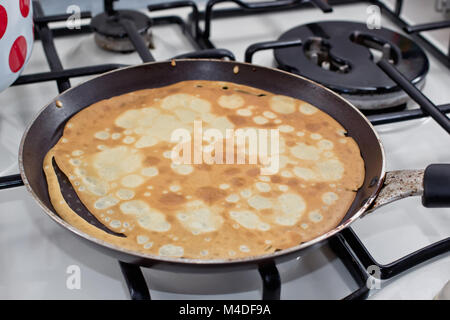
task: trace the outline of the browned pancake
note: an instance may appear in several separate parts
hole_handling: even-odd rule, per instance
[[[44,164],[52,204],[64,220],[90,235],[135,251],[159,255],[203,259],[230,259],[264,254],[291,247],[312,239],[334,228],[343,219],[364,179],[364,165],[358,146],[352,138],[346,137],[344,128],[326,113],[303,101],[232,83],[208,81],[185,81],[167,87],[137,91],[98,102],[80,111],[67,122],[62,137],[46,156]],[[262,164],[236,164],[237,158],[231,164],[173,164],[170,151],[178,144],[170,139],[175,129],[183,128],[192,133],[195,120],[202,121],[203,130],[214,127],[225,135],[226,129],[251,128],[279,130],[279,170],[273,174],[261,174]],[[95,217],[111,230],[127,236],[122,238],[111,235],[89,224],[70,209],[62,196],[52,163],[52,158],[69,179],[81,201]]]

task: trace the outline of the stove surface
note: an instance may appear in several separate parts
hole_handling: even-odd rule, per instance
[[[128,299],[129,295],[117,261],[94,250],[71,236],[47,217],[23,187],[0,191],[0,299]],[[353,228],[379,263],[388,263],[427,245],[450,236],[450,209],[426,209],[421,206],[420,198],[409,198],[382,208],[355,223]],[[317,9],[310,9],[213,20],[211,39],[217,48],[228,48],[242,62],[245,50],[252,43],[277,39],[282,33],[300,24],[323,20],[348,20],[365,22],[367,18],[367,3],[334,7],[334,13],[324,14]],[[278,266],[282,281],[281,299],[335,299],[344,297],[356,289],[356,285],[341,261],[335,256],[327,244],[297,259]],[[186,274],[144,269],[144,273],[154,299],[259,299],[261,295],[261,282],[257,271],[216,274]],[[450,162],[450,136],[430,118],[376,127],[386,150],[387,170],[425,168],[429,163]],[[58,93],[55,81],[38,84],[11,87],[0,94],[0,175],[18,173],[17,154],[22,133],[35,114]],[[380,285],[382,289],[371,291],[370,299],[432,299],[450,278],[450,254],[446,253]],[[93,34],[79,36],[56,38],[56,44],[63,66],[67,68],[109,63],[136,64],[141,62],[137,53],[121,54],[102,50],[95,43]],[[159,26],[152,29],[155,48],[152,52],[156,60],[163,60],[194,49],[176,26]],[[423,92],[437,104],[450,103],[450,72],[429,55],[430,69]],[[23,74],[49,71],[40,41],[36,41],[30,61]],[[81,274],[81,289],[69,289],[67,285],[73,265],[79,267]],[[256,53],[254,63],[269,66],[275,65],[273,52]],[[187,14],[186,10],[178,9],[152,15]],[[399,31],[392,23],[382,18],[381,26]],[[88,78],[71,79],[72,86]],[[413,103],[407,108],[417,108]]]

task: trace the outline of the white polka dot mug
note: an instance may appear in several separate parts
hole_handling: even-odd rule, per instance
[[[31,0],[0,0],[0,91],[6,88],[15,81],[23,69],[31,54],[34,38],[32,8]]]

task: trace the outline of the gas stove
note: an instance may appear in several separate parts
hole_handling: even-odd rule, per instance
[[[450,112],[448,37],[448,21],[442,21],[443,15],[420,1],[371,1],[329,0],[329,6],[324,1],[216,1],[202,2],[182,1],[138,4],[136,8],[128,8],[125,2],[106,1],[103,14],[97,7],[79,8],[80,25],[67,25],[68,18],[73,22],[73,13],[64,14],[67,8],[49,14],[44,2],[34,2],[35,42],[32,56],[23,73],[13,86],[0,93],[0,175],[7,176],[18,174],[17,155],[19,143],[26,126],[38,111],[60,92],[97,74],[125,66],[156,60],[167,60],[177,57],[208,57],[251,61],[256,64],[283,68],[318,81],[357,102],[364,99],[367,117],[376,127],[386,151],[387,170],[424,168],[431,163],[446,163],[450,162],[449,135],[434,119],[426,117],[415,101],[421,101],[416,93],[406,91],[405,84],[392,80],[374,63],[381,58],[367,52],[367,66],[352,60],[355,52],[330,58],[327,45],[339,45],[329,38],[329,33],[346,34],[350,43],[367,43],[366,32],[389,40],[390,48],[379,42],[377,50],[395,60],[405,56],[404,65],[398,68],[443,112]],[[150,269],[121,263],[74,239],[46,217],[18,179],[0,179],[0,269],[0,299],[127,299],[131,298],[174,299],[359,299],[433,299],[450,278],[450,209],[425,209],[417,198],[410,198],[386,206],[358,221],[335,237],[295,260],[243,272],[203,274],[181,273]],[[350,83],[336,80],[337,74],[347,75],[357,67],[367,70],[366,87],[357,79]],[[107,14],[119,9],[132,16],[115,22],[107,21]],[[345,85],[366,89],[379,86],[385,90],[369,93],[370,99],[359,90],[353,95]],[[364,30],[364,26],[375,17],[383,29]],[[74,285],[73,277],[76,272],[80,276],[78,285]],[[387,107],[368,111],[367,105]],[[134,17],[140,21],[133,25]]]

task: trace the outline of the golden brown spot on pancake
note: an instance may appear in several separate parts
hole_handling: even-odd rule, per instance
[[[200,165],[196,165],[196,166],[199,170],[210,171],[212,169],[211,166],[212,165],[206,164],[198,164]]]
[[[279,183],[283,180],[282,179],[281,177],[277,175],[274,175],[270,177],[271,181],[274,183]]]
[[[143,165],[152,166],[157,165],[161,160],[159,158],[152,156],[148,156],[144,158]]]
[[[179,205],[186,202],[186,200],[183,196],[173,193],[168,193],[163,195],[159,198],[159,202],[163,203],[163,204],[171,206],[175,205]]]
[[[240,173],[240,169],[238,168],[229,168],[225,170],[224,173],[224,174],[229,175],[235,175],[239,173]]]
[[[246,171],[247,175],[252,177],[256,176],[260,174],[260,169],[258,168],[253,168]]]
[[[247,119],[241,116],[235,115],[227,115],[228,119],[235,125],[242,125],[246,123],[247,123]]]
[[[226,196],[226,192],[218,188],[206,186],[205,187],[201,187],[196,190],[195,195],[206,202],[206,203],[211,204],[217,201],[222,199]]]
[[[233,179],[232,177],[231,183],[234,185],[238,187],[246,185],[245,184],[246,180],[244,178],[240,177],[234,177]]]

